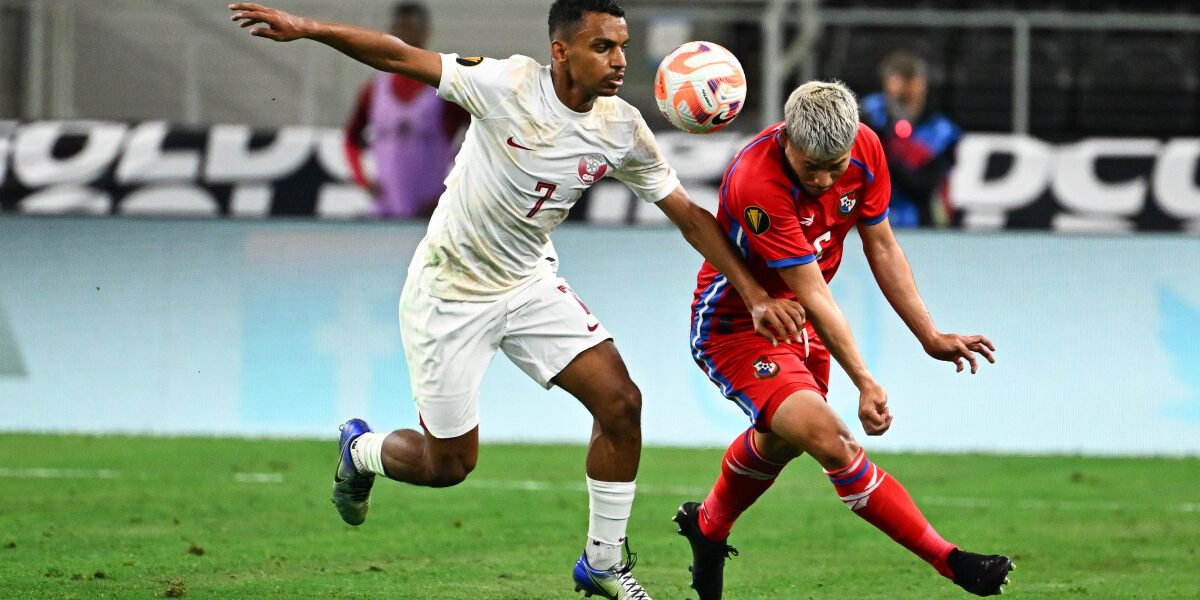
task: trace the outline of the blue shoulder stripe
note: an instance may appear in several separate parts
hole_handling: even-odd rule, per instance
[[[862,162],[852,157],[850,159],[851,163],[856,165],[863,170],[866,174],[869,182],[873,182],[874,178],[873,174],[867,166]]]
[[[767,260],[766,263],[769,267],[778,269],[792,266],[796,266],[810,263],[816,260],[815,254],[810,254],[800,257],[792,257],[776,260]]]
[[[763,141],[771,138],[774,134],[763,135],[763,136],[744,147],[738,154],[733,163],[729,168],[721,187],[720,192],[720,199],[724,200],[727,193],[728,184],[745,153]]]
[[[860,219],[860,223],[867,225],[875,225],[880,223],[885,220],[890,212],[890,207],[881,214],[875,217],[864,218]]]

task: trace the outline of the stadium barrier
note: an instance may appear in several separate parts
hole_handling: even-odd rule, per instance
[[[7,216],[0,223],[0,430],[267,436],[333,436],[337,422],[357,414],[384,428],[416,425],[395,313],[407,262],[423,231],[418,225],[284,220],[122,219]],[[881,296],[854,238],[833,288],[871,368],[889,392],[896,423],[884,437],[867,441],[872,448],[902,450],[1161,455],[1200,455],[1200,242],[1188,236],[1148,234],[1118,236],[904,231],[899,235],[936,323],[947,331],[988,334],[996,343],[998,361],[971,377],[927,357]],[[722,446],[748,423],[700,372],[689,356],[689,305],[699,258],[670,228],[610,228],[567,225],[554,234],[565,276],[613,334],[644,394],[645,442],[659,445]],[[546,393],[501,357],[494,362],[482,390],[482,438],[487,442],[586,442],[591,422],[581,406],[559,390]],[[857,432],[856,393],[835,367],[830,401]]]
[[[258,132],[244,125],[219,125],[206,129],[177,128],[157,120],[133,124],[86,121],[46,121],[22,124],[0,121],[0,210],[30,215],[74,213],[232,217],[307,216],[346,219],[365,218],[371,203],[365,192],[350,182],[339,129],[300,127]],[[1065,144],[1052,144],[1027,136],[1003,134],[967,134],[961,143],[950,189],[964,226],[971,229],[1050,229],[1058,231],[1200,231],[1200,191],[1195,174],[1200,157],[1200,138],[1091,138]],[[730,133],[702,137],[666,131],[657,135],[661,146],[696,200],[714,208],[720,175],[746,136]],[[665,217],[653,207],[637,202],[623,185],[609,179],[598,183],[570,218],[598,224],[666,223]]]

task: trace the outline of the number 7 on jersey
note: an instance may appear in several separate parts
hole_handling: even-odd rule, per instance
[[[531,210],[527,213],[526,218],[532,218],[541,209],[543,205],[552,195],[556,189],[557,185],[555,184],[539,181],[535,187],[535,191],[544,192],[540,199],[536,203]]]

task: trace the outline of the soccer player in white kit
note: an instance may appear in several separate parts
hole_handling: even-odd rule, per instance
[[[610,335],[556,271],[558,261],[548,235],[587,188],[606,175],[622,181],[642,200],[656,203],[706,259],[723,272],[747,301],[759,332],[770,339],[793,340],[803,322],[803,312],[795,302],[772,299],[752,277],[711,215],[693,203],[662,156],[640,112],[615,96],[623,83],[628,32],[622,9],[610,0],[555,0],[549,14],[552,64],[547,67],[519,54],[503,60],[435,53],[413,47],[390,35],[356,27],[306,19],[255,4],[233,3],[234,18],[255,35],[282,42],[309,37],[377,69],[398,73],[436,87],[439,96],[463,106],[473,118],[425,237],[412,259],[400,304],[401,333],[423,429],[375,433],[360,418],[343,423],[333,499],[343,519],[354,526],[364,522],[375,475],[436,488],[463,482],[478,460],[478,385],[498,348],[539,385],[562,387],[580,401],[595,418],[585,471],[590,510],[588,542],[573,571],[576,590],[613,599],[650,598],[631,573],[633,560],[625,541],[640,453],[640,392],[631,380]]]

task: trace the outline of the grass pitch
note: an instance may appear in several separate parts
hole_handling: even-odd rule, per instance
[[[368,522],[359,529],[342,524],[328,500],[336,443],[329,442],[0,435],[0,598],[324,598],[521,599],[574,597],[569,575],[587,532],[582,447],[484,446],[478,469],[464,485],[442,491],[378,481]],[[874,459],[904,483],[931,521],[947,539],[977,551],[1011,553],[1019,562],[1006,598],[1198,598],[1200,592],[1200,461],[878,454]],[[743,553],[726,567],[726,599],[967,598],[965,594],[843,507],[813,461],[804,457],[784,471],[778,483],[739,523],[731,540]],[[695,597],[687,587],[689,551],[669,520],[680,501],[702,497],[717,471],[720,451],[648,448],[644,454],[630,536],[638,556],[637,576],[657,600]]]

